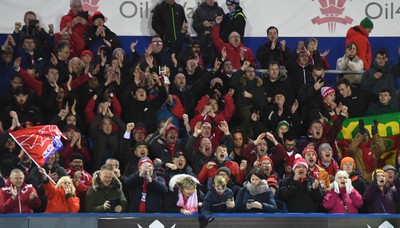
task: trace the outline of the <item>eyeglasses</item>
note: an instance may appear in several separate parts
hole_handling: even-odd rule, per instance
[[[152,41],[153,44],[163,44],[163,41]]]
[[[270,163],[261,163],[261,166],[270,167],[273,165]]]
[[[256,71],[254,70],[246,70],[245,73],[254,73]]]
[[[344,163],[343,166],[349,167],[353,166],[353,163]]]
[[[174,158],[174,160],[183,161],[187,160],[184,158]]]

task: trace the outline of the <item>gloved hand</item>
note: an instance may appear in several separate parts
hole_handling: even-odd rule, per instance
[[[337,182],[335,180],[333,183],[333,188],[334,192],[337,192],[335,193],[340,194],[339,186]]]
[[[373,124],[371,128],[371,132],[373,136],[374,135],[378,134],[378,124],[379,124],[377,120],[373,120]]]
[[[362,119],[359,119],[359,128],[358,132],[362,135],[364,135],[365,131],[364,122]]]
[[[346,186],[346,190],[347,194],[350,194],[351,192],[354,188],[352,185],[351,179],[347,179]]]

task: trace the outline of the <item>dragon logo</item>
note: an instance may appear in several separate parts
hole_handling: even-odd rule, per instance
[[[314,18],[311,20],[313,24],[317,24],[318,25],[327,23],[328,24],[328,28],[330,33],[334,33],[336,29],[336,24],[338,23],[346,25],[347,24],[351,24],[354,20],[348,16],[343,16],[343,11],[344,13],[345,8],[344,6],[347,0],[318,0],[320,7],[321,14],[323,15],[322,17],[318,16]]]

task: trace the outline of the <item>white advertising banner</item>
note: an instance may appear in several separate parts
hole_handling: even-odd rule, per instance
[[[358,25],[363,18],[367,16],[371,18],[374,23],[374,29],[370,36],[381,37],[395,37],[400,36],[400,0],[394,0],[276,0],[240,0],[241,4],[247,17],[246,36],[255,37],[265,37],[267,28],[272,25],[278,27],[281,36],[288,37],[343,37],[350,26]],[[145,36],[155,34],[151,27],[152,8],[162,0],[83,0],[83,8],[91,13],[101,11],[107,19],[106,24],[110,29],[119,35],[134,36]],[[0,33],[12,33],[15,22],[22,22],[25,11],[31,10],[35,12],[43,27],[47,29],[47,25],[51,23],[55,25],[55,30],[59,31],[60,18],[68,12],[70,0],[31,0],[27,1],[1,0],[0,7],[0,14],[2,18],[0,22]],[[194,12],[198,4],[205,0],[175,0],[184,7],[186,15],[190,23]],[[227,12],[225,0],[219,0],[219,5]]]

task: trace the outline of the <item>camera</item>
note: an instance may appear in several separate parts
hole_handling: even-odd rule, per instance
[[[84,19],[88,21],[89,17],[88,11],[82,11],[78,13],[78,16],[83,18]]]

